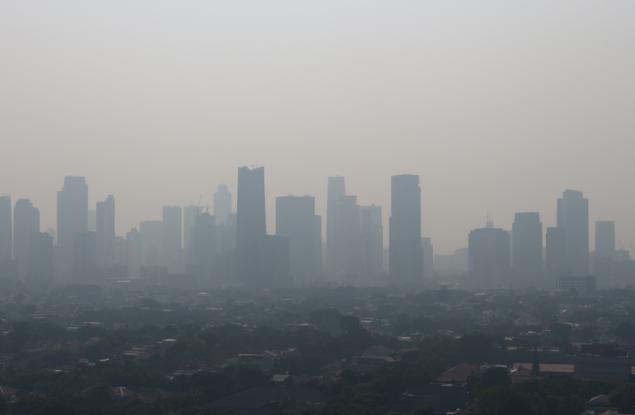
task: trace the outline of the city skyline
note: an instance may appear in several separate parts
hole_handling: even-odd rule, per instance
[[[181,221],[188,220],[183,214],[184,210],[196,208],[200,213],[207,212],[214,215],[215,209],[222,209],[222,216],[227,221],[227,211],[236,216],[236,205],[237,185],[233,188],[224,182],[211,186],[207,200],[201,196],[196,203],[176,203],[156,206],[153,214],[141,217],[129,225],[123,223],[119,207],[114,222],[115,236],[120,237],[124,236],[132,229],[138,229],[142,222],[163,221],[166,207],[181,210]],[[321,195],[302,193],[271,194],[265,190],[265,222],[267,234],[276,234],[276,199],[287,197],[310,197],[315,199],[315,213],[325,219],[321,223],[323,244],[326,244],[328,237],[327,219],[328,213],[328,178],[342,178],[348,184],[349,178],[341,176],[331,176],[325,178],[327,190]],[[472,226],[465,229],[465,235],[481,226],[484,221],[493,221],[497,227],[511,231],[518,215],[538,214],[541,221],[544,225],[543,244],[546,250],[548,228],[558,228],[558,205],[551,200],[552,215],[547,211],[526,212],[522,209],[512,212],[510,218],[494,218],[490,212],[484,212],[483,217]],[[621,231],[613,232],[616,246],[631,251],[625,229],[613,216],[594,217],[588,212],[588,232],[589,245],[588,252],[594,252],[597,224],[609,223]],[[12,194],[0,192],[0,197],[9,198],[14,204],[18,201],[26,201],[33,205],[38,211],[40,227],[43,232],[58,231],[58,206],[54,206],[54,212],[45,212],[29,196],[16,198]],[[425,221],[433,219],[426,214],[425,203],[428,198],[425,191],[425,178],[421,178],[421,207],[422,237],[430,238],[434,242],[435,254],[451,254],[460,249],[467,248],[469,239],[466,235],[464,242],[440,249],[433,235],[426,233]],[[88,178],[80,175],[70,175],[63,179],[84,180],[87,188],[88,200],[88,215],[95,214],[104,203],[113,204],[116,197],[118,207],[120,200],[115,194],[107,194],[102,198],[94,196]],[[382,221],[387,230],[383,235],[383,245],[385,249],[389,248],[390,199],[386,206],[369,202],[368,206],[376,206],[380,207]],[[582,193],[587,199],[587,192],[566,188],[560,190],[555,199],[561,197],[564,192]],[[180,224],[181,246],[185,249],[186,241],[184,224]],[[266,188],[274,187],[267,174],[264,180]],[[42,218],[50,217],[54,216],[53,223],[45,222]],[[359,196],[355,195],[355,201],[361,208],[366,206],[358,203]],[[221,204],[214,198],[220,196],[224,199]],[[593,213],[593,205],[586,210]],[[87,225],[90,231],[90,223],[90,216]],[[387,191],[390,198],[390,184]],[[345,184],[345,192],[350,188]],[[551,216],[554,218],[552,222],[548,221]],[[400,174],[388,177],[389,183],[391,178]],[[328,254],[326,250],[323,254],[327,257]]]
[[[7,33],[0,41],[5,57],[0,73],[0,141],[5,157],[0,165],[0,191],[18,198],[29,198],[41,211],[44,230],[55,225],[54,190],[65,175],[83,175],[91,183],[90,205],[114,193],[120,210],[117,232],[121,234],[144,218],[161,218],[160,206],[212,204],[211,195],[218,182],[236,189],[235,166],[255,164],[268,166],[269,195],[267,205],[269,231],[274,230],[274,195],[316,195],[316,212],[326,214],[326,176],[347,176],[349,190],[365,205],[389,206],[389,176],[406,172],[421,176],[424,195],[424,234],[432,237],[439,253],[466,245],[465,232],[483,223],[488,212],[501,227],[509,228],[517,211],[540,211],[546,227],[556,222],[553,201],[564,188],[581,189],[593,202],[591,220],[615,220],[620,228],[619,243],[635,252],[635,198],[619,184],[635,174],[631,156],[635,151],[635,95],[633,47],[635,4],[630,1],[537,1],[521,4],[492,0],[457,7],[448,2],[406,2],[399,7],[381,1],[355,2],[328,0],[306,4],[285,0],[275,0],[275,5],[235,2],[116,2],[103,7],[73,0],[61,0],[54,6],[9,0],[1,10],[0,24]]]

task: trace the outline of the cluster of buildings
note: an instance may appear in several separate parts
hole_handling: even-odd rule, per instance
[[[635,262],[631,261],[629,252],[616,249],[615,223],[611,221],[597,221],[595,231],[595,251],[590,253],[589,202],[580,191],[566,190],[557,202],[557,226],[547,228],[545,236],[539,212],[516,213],[511,232],[497,228],[490,222],[483,228],[474,230],[469,234],[468,259],[468,286],[480,289],[503,288],[557,288],[590,291],[599,283],[605,286],[631,285],[635,273]]]
[[[212,213],[197,206],[168,206],[163,208],[161,220],[142,222],[123,237],[115,232],[116,210],[115,199],[112,195],[97,203],[94,211],[89,207],[87,182],[84,177],[66,177],[62,190],[58,192],[57,231],[41,232],[38,209],[22,198],[13,207],[9,196],[0,196],[0,265],[4,275],[17,275],[20,279],[54,278],[58,281],[92,281],[105,278],[167,278],[172,275],[187,275],[204,281],[258,287],[293,284],[309,284],[325,280],[361,284],[379,281],[388,271],[396,283],[420,283],[424,277],[424,257],[432,258],[432,244],[421,236],[421,191],[418,175],[393,176],[390,227],[389,269],[385,266],[384,237],[381,206],[359,206],[356,196],[347,195],[344,177],[329,178],[326,238],[322,237],[322,218],[316,213],[314,196],[285,196],[276,198],[276,232],[272,235],[267,233],[265,199],[265,168],[240,167],[238,171],[237,203],[234,211],[232,194],[226,186],[220,185],[215,193]]]
[[[276,199],[276,226],[274,235],[266,233],[265,168],[240,167],[238,171],[237,204],[234,210],[232,194],[226,185],[219,186],[215,194],[212,213],[197,206],[168,206],[163,208],[161,220],[143,221],[123,237],[115,234],[116,208],[113,195],[97,203],[94,210],[89,207],[87,182],[83,177],[66,177],[62,190],[58,192],[57,231],[41,232],[38,211],[29,200],[19,199],[13,207],[9,196],[0,196],[0,265],[5,275],[15,275],[22,279],[46,279],[54,275],[58,281],[83,281],[105,278],[142,278],[165,279],[172,275],[186,275],[204,282],[261,287],[292,284],[303,285],[323,281],[362,285],[386,282],[397,284],[419,284],[435,274],[432,242],[421,234],[421,190],[419,176],[400,175],[391,177],[391,197],[388,250],[384,249],[384,230],[381,206],[360,206],[356,196],[348,194],[344,177],[329,177],[325,238],[321,216],[316,213],[315,198],[311,196],[283,196]],[[438,258],[438,262],[452,263],[467,274],[465,286],[472,289],[523,288],[527,287],[593,289],[597,281],[591,275],[603,275],[605,281],[628,281],[635,273],[635,268],[627,251],[616,250],[614,222],[597,222],[595,254],[590,255],[588,201],[580,191],[566,190],[557,205],[557,225],[544,231],[538,212],[517,212],[511,232],[494,227],[492,223],[469,234],[468,249],[457,251],[455,257]]]

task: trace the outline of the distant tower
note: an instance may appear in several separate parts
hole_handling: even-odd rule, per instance
[[[34,207],[30,201],[26,199],[21,199],[16,202],[14,213],[14,255],[17,265],[18,273],[21,278],[25,277],[29,271],[31,261],[34,259],[32,249],[35,239],[39,235],[40,229],[40,213],[38,209]]]
[[[326,247],[326,265],[328,273],[332,276],[342,271],[343,267],[342,262],[342,252],[344,247],[342,245],[342,234],[343,230],[342,221],[341,206],[346,194],[345,177],[329,177],[328,182],[327,209],[327,224]]]
[[[578,276],[587,275],[589,271],[589,207],[588,200],[584,198],[582,192],[571,190],[566,190],[558,201],[557,206],[557,227],[563,229],[565,244],[564,261],[563,263],[564,267],[563,271],[565,274]]]
[[[98,268],[107,269],[113,267],[115,260],[115,243],[116,239],[115,222],[115,200],[111,194],[103,201],[96,204],[96,236],[97,264]]]
[[[80,246],[74,242],[79,236],[88,232],[88,187],[84,177],[67,176],[64,181],[64,186],[62,190],[58,192],[58,209],[57,228],[58,252],[58,275],[62,278],[69,278],[73,270],[73,254],[74,248]]]
[[[245,283],[262,284],[258,279],[262,269],[266,231],[265,192],[264,175],[264,168],[255,168],[241,167],[238,171],[237,223],[236,241],[237,247],[238,270],[240,279]]]
[[[516,282],[518,287],[538,286],[539,282],[538,279],[542,276],[543,264],[543,231],[539,213],[535,212],[523,212],[521,213],[516,213],[512,231],[512,265],[518,280]]]
[[[371,206],[359,206],[361,250],[362,276],[366,279],[365,283],[376,279],[384,274],[383,253],[383,243],[384,235],[383,230],[382,209],[380,206],[371,205]]]
[[[595,244],[595,254],[597,259],[606,260],[614,259],[616,248],[616,240],[615,223],[612,221],[596,221]]]
[[[13,257],[12,249],[13,245],[12,219],[12,205],[10,196],[2,195],[4,196],[0,196],[0,264],[9,263]]]
[[[182,224],[182,207],[174,206],[163,207],[163,246],[164,264],[167,268],[169,273],[175,274],[183,272],[182,259],[182,237],[183,233]]]
[[[419,176],[413,175],[392,176],[391,187],[390,247],[389,260],[390,274],[397,283],[422,283],[423,267],[421,241],[421,190],[419,182]]]
[[[315,214],[315,199],[309,196],[299,197],[295,196],[277,197],[276,204],[276,235],[288,238],[289,248],[290,274],[296,283],[303,284],[315,282],[321,273],[321,217]]]
[[[474,230],[469,234],[468,259],[469,277],[473,288],[478,289],[487,289],[503,287],[508,287],[510,283],[507,278],[509,273],[511,262],[511,242],[509,233],[505,230],[487,226],[487,227]]]
[[[230,218],[232,211],[232,196],[228,188],[228,186],[223,184],[218,186],[217,190],[214,195],[214,214],[216,225],[228,225],[230,222]]]

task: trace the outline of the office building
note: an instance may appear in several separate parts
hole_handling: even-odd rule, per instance
[[[276,198],[276,235],[286,237],[288,241],[289,251],[289,271],[294,283],[301,284],[309,284],[316,281],[321,273],[321,217],[315,214],[315,198],[308,196],[301,197],[293,196],[286,196]]]
[[[237,266],[240,281],[249,286],[266,285],[266,281],[263,280],[262,267],[264,259],[264,246],[266,234],[265,192],[264,175],[264,168],[255,168],[241,167],[238,171],[237,223],[236,228]]]
[[[24,278],[29,271],[31,261],[35,259],[34,254],[31,250],[35,239],[40,234],[40,212],[28,199],[21,199],[16,202],[14,213],[14,258],[16,262],[17,270],[20,277]]]
[[[616,246],[616,240],[615,223],[612,221],[597,221],[595,228],[595,258],[601,260],[609,260],[615,258]]]
[[[116,239],[115,220],[115,200],[111,194],[103,201],[96,204],[96,232],[97,266],[101,269],[109,269],[113,267],[115,263],[115,243]]]
[[[421,191],[418,175],[398,175],[391,178],[391,209],[389,237],[390,241],[389,266],[391,277],[395,283],[421,283],[423,275],[423,265],[421,243]]]
[[[75,247],[79,246],[75,241],[79,236],[88,232],[88,187],[84,177],[67,176],[64,181],[64,186],[62,190],[58,192],[57,235],[58,248],[57,273],[61,279],[67,279],[73,274],[73,252]]]
[[[523,212],[521,213],[516,213],[512,229],[512,266],[514,270],[515,284],[516,288],[538,287],[544,285],[543,274],[543,228],[539,213],[535,212]]]
[[[487,227],[474,230],[469,234],[468,257],[468,268],[470,284],[472,288],[480,290],[483,289],[508,288],[511,283],[509,277],[511,262],[511,240],[509,232],[498,228],[494,228],[493,223],[488,223]]]
[[[224,225],[228,225],[230,221],[230,216],[232,213],[232,196],[229,190],[228,186],[223,184],[218,186],[217,190],[214,195],[213,201],[214,203],[214,216],[216,221],[216,225],[220,226]]]
[[[384,274],[383,251],[383,245],[384,235],[383,231],[382,208],[379,206],[372,205],[370,206],[363,206],[359,207],[360,224],[361,274],[361,278],[367,282],[376,281],[380,279]]]
[[[587,275],[589,271],[589,209],[588,200],[584,198],[582,192],[571,190],[566,190],[558,201],[557,206],[557,227],[562,229],[564,233],[565,245],[565,249],[563,261],[563,271],[565,275]]]

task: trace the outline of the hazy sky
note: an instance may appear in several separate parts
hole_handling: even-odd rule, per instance
[[[509,228],[515,211],[540,210],[546,227],[554,223],[555,200],[564,188],[582,189],[591,201],[591,219],[616,219],[620,245],[635,250],[635,0],[481,0],[477,1],[371,0],[101,0],[0,0],[0,192],[32,199],[42,212],[43,227],[55,226],[56,194],[66,174],[87,176],[92,204],[113,192],[117,200],[119,233],[123,233],[141,220],[159,218],[161,205],[209,203],[216,184],[226,182],[235,190],[237,166],[254,164],[266,166],[269,225],[273,229],[275,195],[307,194],[316,195],[320,213],[325,213],[327,175],[346,175],[350,194],[357,194],[361,203],[382,205],[389,214],[389,175],[406,172],[422,175],[424,200],[424,233],[431,236],[439,253],[466,245],[467,230],[483,225],[488,212],[498,225]]]

